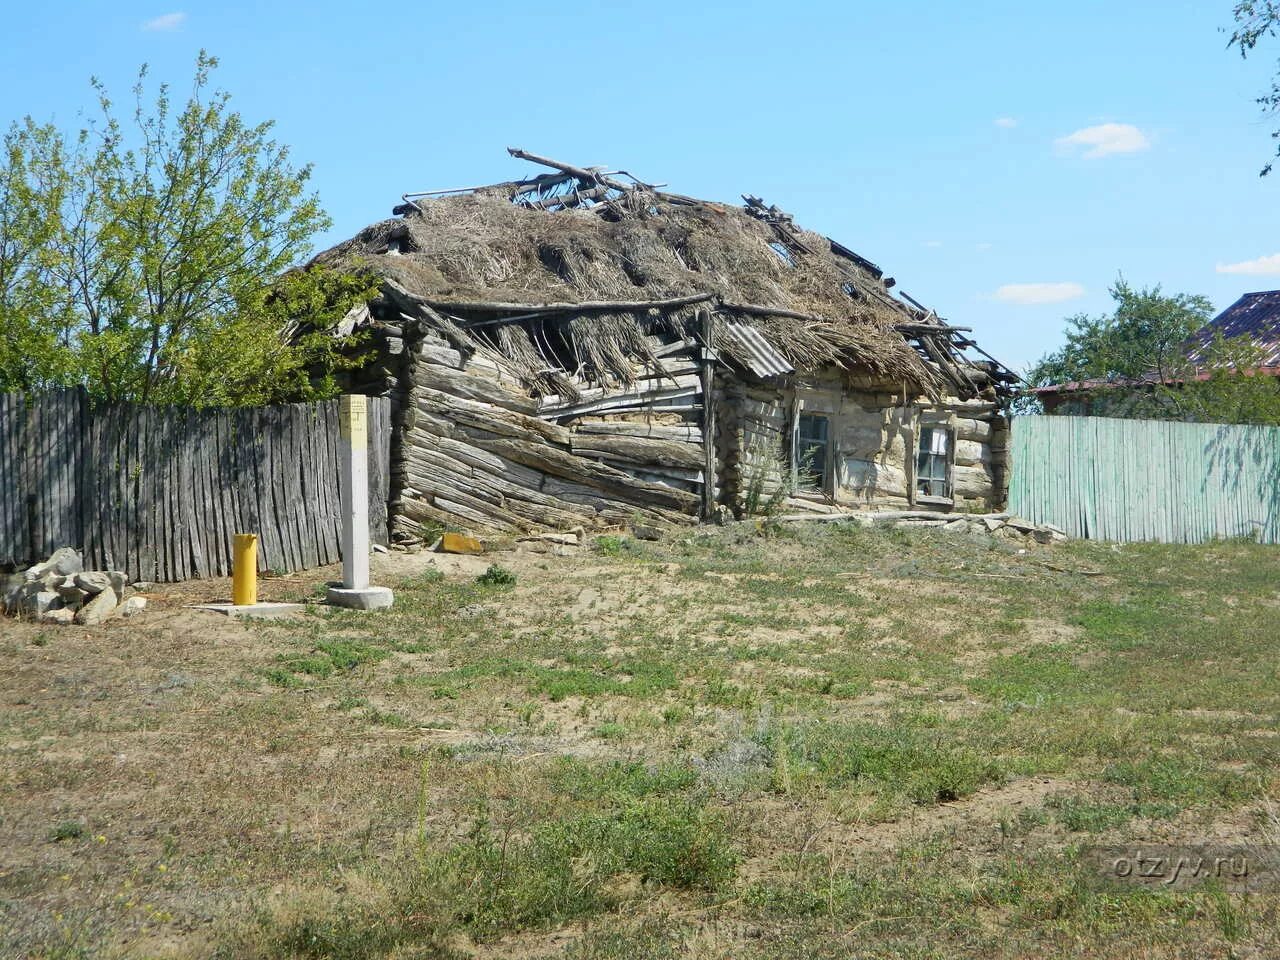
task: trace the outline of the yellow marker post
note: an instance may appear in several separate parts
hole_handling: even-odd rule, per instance
[[[233,604],[237,606],[253,605],[257,603],[257,583],[256,579],[257,557],[257,534],[235,534],[233,554]]]

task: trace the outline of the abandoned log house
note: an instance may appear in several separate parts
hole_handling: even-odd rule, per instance
[[[573,166],[511,149],[545,171],[525,180],[406,196],[393,215],[316,258],[318,263],[372,268],[381,279],[381,296],[349,313],[341,329],[367,328],[374,355],[348,386],[393,401],[392,531],[413,536],[425,523],[508,533],[647,521],[690,521],[726,510],[739,517],[772,509],[829,511],[853,508],[990,509],[1004,500],[1005,402],[1017,378],[966,335],[894,287],[875,264],[752,196],[736,207],[675,194],[620,171]]]

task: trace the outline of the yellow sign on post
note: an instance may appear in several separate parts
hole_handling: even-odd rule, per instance
[[[367,436],[368,428],[367,397],[363,395],[343,395],[339,402],[339,416],[340,438],[349,442],[353,449],[367,449]]]

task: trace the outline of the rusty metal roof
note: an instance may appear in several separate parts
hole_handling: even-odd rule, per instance
[[[779,352],[760,331],[746,323],[727,321],[721,325],[721,333],[730,342],[726,344],[727,353],[757,376],[762,378],[794,372],[794,368]]]
[[[1196,334],[1197,345],[1189,351],[1189,357],[1195,364],[1206,361],[1206,349],[1209,342],[1218,334],[1228,338],[1248,336],[1252,344],[1262,352],[1259,361],[1260,365],[1271,366],[1280,364],[1280,290],[1246,293]]]

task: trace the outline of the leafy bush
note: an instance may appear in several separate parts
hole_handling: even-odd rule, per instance
[[[84,825],[77,821],[64,821],[50,830],[47,836],[51,842],[58,842],[71,839],[77,839],[83,836],[85,832]]]
[[[486,571],[476,578],[476,582],[483,586],[511,586],[516,584],[517,576],[507,569],[497,564],[491,564]]]

